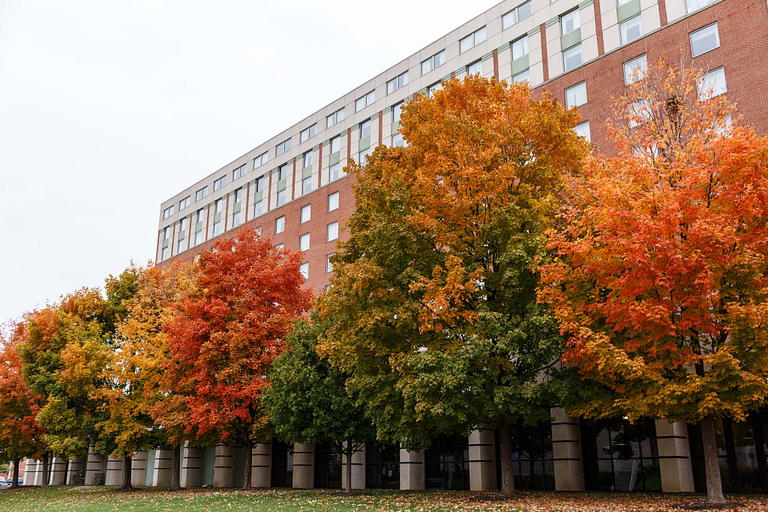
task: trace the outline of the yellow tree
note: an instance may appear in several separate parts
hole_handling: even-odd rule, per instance
[[[768,392],[768,337],[764,328],[768,313],[768,139],[735,122],[733,106],[701,75],[660,63],[616,101],[608,132],[617,151],[609,156],[597,154],[587,160],[582,176],[571,181],[568,190],[572,205],[564,211],[565,230],[551,234],[550,247],[559,258],[545,269],[541,299],[552,305],[564,332],[569,338],[565,360],[577,366],[584,378],[600,384],[598,391],[570,408],[575,414],[589,417],[626,416],[632,421],[642,417],[666,418],[701,424],[704,447],[708,500],[724,503],[715,439],[715,419],[725,417],[743,421],[747,412],[762,405]]]
[[[111,456],[124,458],[124,477],[123,488],[131,488],[130,478],[133,454],[137,451],[165,445],[171,440],[177,447],[181,441],[174,434],[173,426],[160,424],[152,416],[153,407],[168,393],[162,382],[168,357],[167,335],[162,326],[175,316],[174,306],[183,294],[192,289],[194,268],[184,263],[174,263],[163,268],[151,266],[147,269],[129,268],[123,275],[108,280],[107,289],[124,286],[126,280],[136,276],[135,294],[123,304],[125,315],[117,322],[114,344],[102,376],[106,384],[96,391],[96,395],[102,402],[102,409],[106,416],[97,426],[102,435],[111,441]],[[179,485],[179,471],[174,471],[175,477],[174,484]],[[174,461],[174,469],[179,465],[181,461]]]

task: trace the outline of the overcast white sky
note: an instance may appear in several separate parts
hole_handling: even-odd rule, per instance
[[[159,203],[367,80],[495,4],[499,0],[451,1],[277,1],[223,2],[130,0],[122,1],[0,0],[0,287],[0,321],[14,317],[83,286],[100,287],[107,275],[120,273],[132,260],[142,264],[154,256]]]

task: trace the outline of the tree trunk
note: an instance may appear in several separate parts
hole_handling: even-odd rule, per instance
[[[122,490],[128,490],[132,489],[131,481],[132,465],[132,458],[126,453],[123,458],[123,481]]]
[[[346,475],[346,480],[345,491],[347,494],[351,494],[352,460],[352,456],[354,452],[352,440],[348,438],[347,445],[345,450],[347,453],[347,464],[345,469]]]
[[[244,473],[243,489],[250,489],[251,487],[252,460],[253,442],[249,436],[246,442],[246,461]]]
[[[181,459],[181,444],[177,444],[173,450],[172,482],[171,490],[179,490],[180,488]]]
[[[13,466],[12,483],[11,488],[17,488],[19,487],[18,482],[18,477],[20,460],[18,459],[14,459],[13,462]]]
[[[504,496],[512,496],[515,492],[513,475],[512,454],[510,426],[508,422],[503,422],[500,426],[499,430],[500,446],[501,484],[500,494]]]
[[[705,467],[707,495],[707,501],[710,503],[726,503],[722,490],[722,484],[716,445],[714,416],[710,415],[702,419],[700,424],[702,433]]]
[[[42,479],[41,484],[42,482],[42,487],[47,487],[49,479],[49,469],[48,467],[49,453],[47,452],[43,454],[43,472]]]

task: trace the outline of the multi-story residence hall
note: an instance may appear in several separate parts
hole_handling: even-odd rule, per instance
[[[164,263],[173,258],[189,258],[245,223],[259,229],[277,245],[304,252],[303,274],[316,294],[322,293],[332,270],[327,258],[345,236],[343,221],[354,209],[351,179],[343,171],[348,161],[360,161],[378,145],[402,145],[397,125],[403,103],[417,93],[429,93],[443,81],[475,73],[508,81],[528,80],[537,96],[545,89],[569,107],[576,107],[584,120],[575,129],[599,148],[607,146],[601,129],[611,96],[621,92],[632,77],[631,69],[664,58],[691,66],[703,69],[715,91],[737,101],[744,121],[763,133],[768,127],[768,50],[768,4],[763,0],[505,0],[417,52],[197,182],[190,184],[161,205],[156,260]],[[520,489],[656,491],[674,492],[704,490],[702,440],[696,426],[650,419],[631,426],[625,421],[584,422],[553,409],[553,422],[513,431],[516,486]],[[370,445],[353,457],[352,487],[416,489],[496,489],[499,481],[497,432],[486,428],[466,438],[440,437],[424,452],[408,452],[397,447]],[[341,487],[341,457],[325,445],[271,443],[254,448],[254,486]],[[767,492],[766,453],[768,414],[754,414],[747,423],[721,422],[719,439],[724,486],[727,491]],[[246,456],[242,449],[220,445],[215,449],[183,449],[182,484],[223,486],[240,485]],[[172,452],[160,449],[138,454],[133,467],[135,484],[169,484]],[[109,484],[120,480],[120,460],[102,460],[96,456],[89,457],[88,484],[101,472]],[[67,479],[64,462],[56,462],[51,479]],[[27,482],[39,481],[33,461],[28,469]]]

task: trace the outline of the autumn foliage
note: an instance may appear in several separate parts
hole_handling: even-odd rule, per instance
[[[701,423],[707,453],[708,431],[713,435],[707,473],[717,468],[712,418],[726,416],[738,421],[763,404],[768,390],[768,339],[765,328],[768,311],[768,140],[736,122],[734,109],[723,96],[712,97],[707,84],[693,72],[671,67],[662,62],[618,100],[608,133],[617,148],[614,156],[594,155],[586,160],[583,175],[569,182],[570,207],[564,209],[564,230],[551,232],[549,246],[559,259],[545,268],[541,299],[553,306],[563,331],[569,338],[564,361],[577,366],[583,377],[602,385],[571,408],[575,414],[588,417],[627,416],[631,421],[644,416]]]

